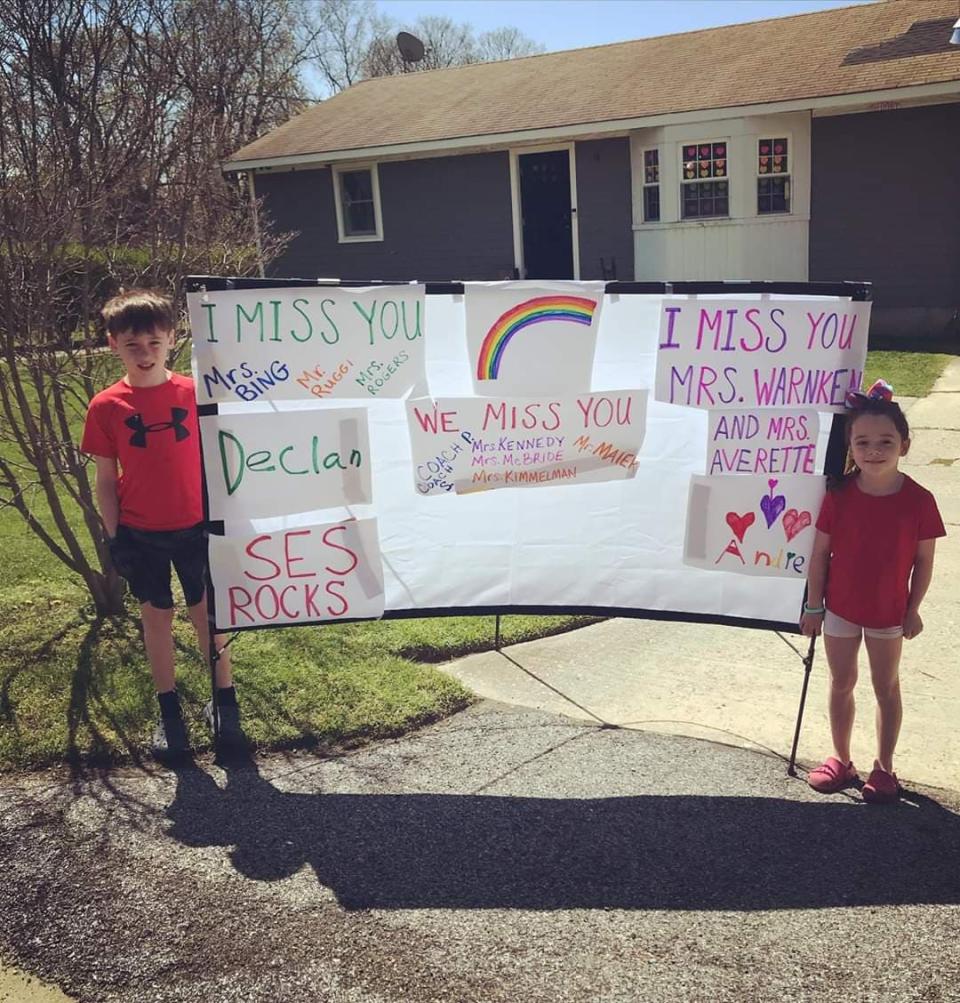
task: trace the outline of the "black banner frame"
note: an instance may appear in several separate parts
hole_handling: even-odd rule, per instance
[[[500,622],[501,615],[580,615],[604,618],[626,618],[723,625],[798,634],[799,610],[797,623],[665,610],[591,606],[499,606],[441,607],[385,611],[380,620],[457,616],[495,616],[495,650],[501,651]],[[862,281],[811,282],[764,280],[682,280],[645,282],[609,281],[603,286],[605,295],[655,295],[764,294],[848,297],[854,302],[872,301],[872,283]],[[418,284],[412,281],[234,277],[196,275],[185,278],[183,286],[185,293],[308,287],[354,288]],[[206,573],[207,615],[215,750],[220,748],[220,729],[216,679],[217,664],[223,652],[242,632],[373,621],[369,618],[349,618],[299,622],[295,624],[252,625],[220,631],[231,635],[221,648],[217,644],[214,588],[208,559]],[[796,755],[816,646],[816,636],[810,638],[806,656],[786,642],[801,658],[804,672],[792,746],[786,774],[796,777]],[[845,421],[842,414],[834,414],[824,464],[824,476],[842,475],[846,461]],[[210,520],[206,472],[201,448],[202,491],[205,523],[209,534],[224,535],[223,521]],[[462,295],[466,289],[464,281],[424,282],[425,295]],[[197,404],[198,417],[219,414],[218,404]],[[806,602],[806,587],[801,603]]]

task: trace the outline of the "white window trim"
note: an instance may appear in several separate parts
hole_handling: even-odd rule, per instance
[[[333,166],[331,172],[334,192],[336,216],[339,243],[357,243],[383,241],[382,213],[377,161]],[[369,170],[371,174],[376,234],[348,235],[345,232],[343,205],[340,177],[341,174]]]
[[[712,220],[725,221],[732,219],[733,167],[731,160],[731,155],[733,147],[731,136],[719,136],[713,139],[687,140],[678,141],[676,147],[678,179],[679,180],[678,195],[677,220],[681,223],[693,223],[704,222]],[[685,217],[683,213],[684,193],[685,184],[700,183],[719,180],[727,183],[728,210],[726,214],[700,217]],[[692,179],[688,182],[684,177],[684,158],[683,154],[685,146],[715,144],[721,142],[726,145],[726,174],[724,178]]]
[[[794,203],[793,192],[794,177],[795,143],[792,133],[784,130],[780,132],[779,137],[770,136],[771,141],[775,138],[785,138],[788,144],[788,171],[777,174],[771,173],[759,174],[759,143],[768,135],[764,133],[757,134],[753,144],[754,148],[753,155],[756,169],[753,196],[753,211],[758,219],[781,218],[795,215],[793,207]],[[785,178],[788,183],[790,210],[763,213],[759,212],[759,179]]]
[[[522,211],[520,193],[519,157],[525,154],[551,152],[567,150],[569,159],[572,256],[573,263],[574,281],[579,281],[580,275],[579,234],[575,142],[549,145],[514,147],[509,150],[510,164],[511,202],[513,225],[513,235],[515,267],[516,272],[521,278],[525,278],[525,266],[523,252],[522,223]]]
[[[662,166],[661,147],[657,145],[651,145],[640,149],[641,192],[640,216],[642,225],[657,225],[663,222],[662,181]],[[645,192],[647,188],[657,188],[660,196],[658,203],[660,207],[660,218],[656,220],[648,220],[646,216],[646,203]],[[646,183],[646,153],[651,150],[657,152],[658,179],[656,183]]]

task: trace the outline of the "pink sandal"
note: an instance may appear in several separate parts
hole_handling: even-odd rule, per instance
[[[835,793],[850,785],[859,776],[852,762],[845,765],[835,757],[829,757],[822,765],[810,771],[807,778],[809,786],[820,793]]]
[[[893,803],[899,800],[900,788],[896,774],[885,771],[875,762],[874,767],[862,789],[862,796],[864,801],[870,803]]]

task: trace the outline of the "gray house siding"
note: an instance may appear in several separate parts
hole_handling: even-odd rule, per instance
[[[614,278],[611,269],[614,263],[616,279],[631,281],[634,277],[630,143],[627,138],[576,143],[576,160],[580,269],[581,279]]]
[[[960,307],[960,199],[957,194],[960,166],[960,103],[812,119],[812,174],[809,275],[811,280],[860,279],[872,281],[875,287],[873,331],[880,333],[940,334]]]
[[[285,277],[443,281],[448,280],[492,280],[512,277],[514,260],[508,156],[507,152],[379,163],[378,170],[383,222],[383,241],[339,243],[330,168],[257,175],[256,193],[264,199],[267,212],[278,230],[298,232],[284,253],[270,268],[271,275]]]

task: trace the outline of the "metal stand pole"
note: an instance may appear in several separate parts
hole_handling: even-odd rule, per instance
[[[804,668],[804,675],[795,731],[791,753],[787,771],[789,776],[796,776],[795,762],[807,692],[814,659],[816,636],[810,638],[810,642],[807,655],[803,660]]]
[[[495,650],[499,652],[501,649],[501,619],[500,615],[495,615]]]
[[[220,721],[217,691],[216,669],[221,654],[217,647],[215,615],[213,604],[212,579],[210,572],[208,559],[207,566],[206,598],[208,633],[208,658],[210,667],[211,685],[212,715],[214,733],[213,740],[214,752],[218,750],[220,735]]]
[[[846,464],[847,448],[845,434],[845,420],[843,416],[835,414],[832,420],[824,466],[824,474],[838,476],[843,474]],[[789,776],[796,776],[795,760],[809,680],[814,658],[816,637],[811,637],[807,655],[803,660],[805,671],[792,750],[787,771]],[[854,296],[856,300],[870,299],[869,290],[864,294]],[[803,602],[806,603],[807,593],[805,588]]]

